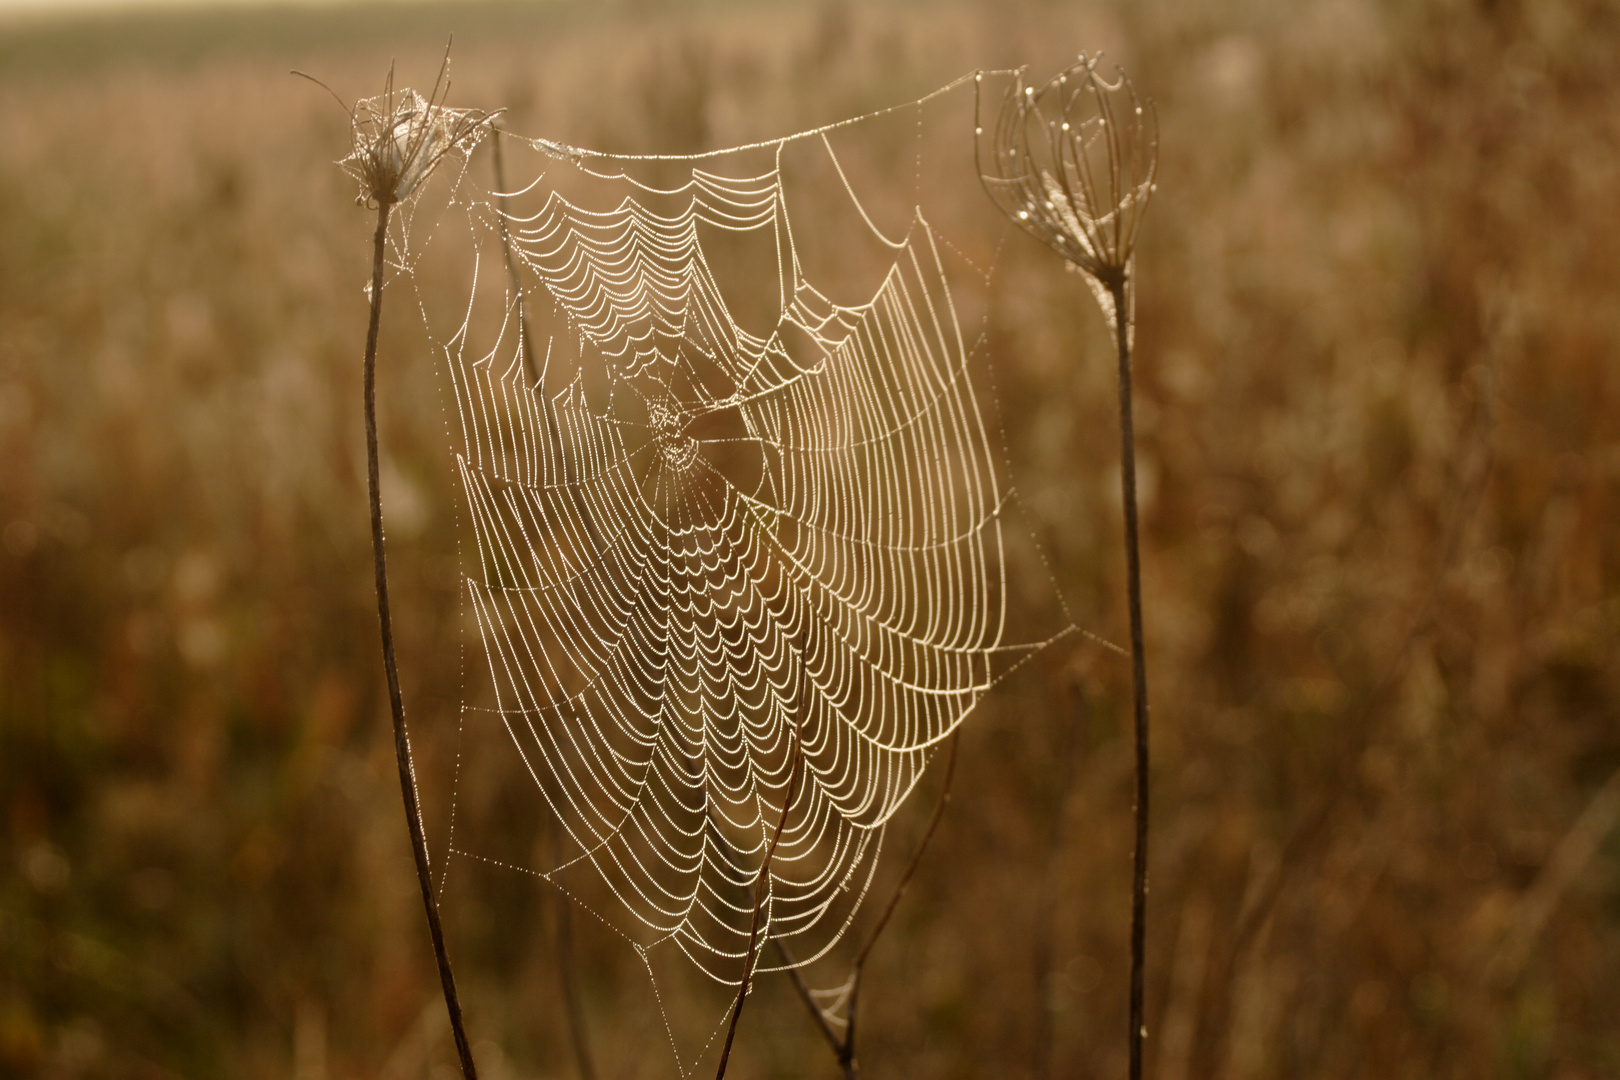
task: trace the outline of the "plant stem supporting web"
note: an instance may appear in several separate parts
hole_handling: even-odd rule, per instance
[[[518,323],[522,358],[534,395],[541,400],[549,444],[556,449],[559,460],[563,459],[556,421],[540,370],[534,360],[532,339],[526,314],[526,297],[513,254],[508,220],[506,179],[502,151],[502,132],[498,124],[492,119],[490,124],[498,229],[509,286],[512,290]],[[553,891],[552,900],[556,923],[555,945],[559,979],[577,1064],[581,1080],[595,1080],[596,1074],[574,969],[571,901],[561,891]],[[581,519],[589,526],[593,549],[599,551],[603,546],[594,529],[593,520],[581,509]],[[577,485],[569,485],[569,492],[578,508],[580,501]]]
[[[992,171],[986,173],[980,154],[981,122],[975,114],[975,158],[987,194],[1010,220],[1054,250],[1084,275],[1107,319],[1117,347],[1121,441],[1121,471],[1134,699],[1135,805],[1128,1047],[1130,1080],[1140,1080],[1143,1072],[1145,923],[1149,794],[1149,734],[1140,574],[1131,366],[1134,245],[1142,217],[1156,184],[1157,120],[1150,104],[1146,110],[1123,73],[1111,84],[1097,75],[1097,58],[1081,54],[1078,62],[1041,86],[1025,86],[1021,74],[1007,90],[994,129]]]
[[[797,783],[803,764],[801,749],[795,728],[793,750],[788,761],[789,779],[781,813],[769,846],[766,851],[756,880],[754,904],[748,946],[742,979],[732,1013],[717,1069],[716,1080],[723,1080],[726,1070],[736,1031],[750,987],[760,948],[761,919],[770,891],[770,876],[771,862],[780,841],[787,817],[797,791]],[[801,659],[801,685],[803,681],[803,668]]]
[[[380,492],[380,474],[375,395],[375,364],[380,322],[385,247],[392,202],[379,199],[373,249],[369,323],[364,360],[364,409],[367,447],[368,485],[376,587],[383,657],[388,689],[400,782],[416,868],[456,1048],[465,1080],[476,1080],[477,1073],[464,1028],[459,1001],[431,883],[428,858],[415,785],[392,634]]]
[[[835,1034],[800,973],[795,960],[781,939],[773,937],[772,942],[786,965],[792,984],[836,1058],[846,1080],[859,1080],[856,1053],[857,1010],[864,964],[887,925],[918,867],[940,822],[949,799],[955,770],[960,730],[951,734],[945,771],[940,793],[927,825],[886,906],[851,966],[844,1037],[840,1038]]]
[[[1130,314],[1125,276],[1121,275],[1106,282],[1114,307],[1118,366],[1121,443],[1121,475],[1128,590],[1134,706],[1135,773],[1135,831],[1133,865],[1130,987],[1129,994],[1129,1080],[1140,1080],[1143,1068],[1143,1044],[1145,1037],[1144,992],[1145,928],[1147,877],[1149,793],[1149,728],[1140,573],[1132,388]]]

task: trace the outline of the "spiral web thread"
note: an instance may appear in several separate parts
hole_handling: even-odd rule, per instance
[[[466,208],[476,253],[473,290],[459,324],[440,340],[454,393],[450,425],[472,530],[464,591],[481,640],[485,698],[463,704],[463,738],[500,740],[567,839],[542,854],[501,855],[452,824],[448,855],[537,874],[630,940],[644,959],[671,944],[720,985],[738,986],[748,956],[756,883],[767,873],[759,941],[781,938],[802,967],[825,955],[847,932],[870,886],[885,830],[940,746],[999,678],[1047,642],[1008,642],[1005,503],[946,266],[953,253],[916,207],[903,237],[880,233],[837,160],[828,132],[926,104],[960,82],[900,109],[731,151],[687,157],[613,156],[505,136],[523,189],[483,193],[465,168],[452,201]],[[826,157],[873,243],[892,260],[865,303],[837,304],[804,277],[782,178],[786,148]],[[716,260],[730,237],[774,253],[774,284],[756,274],[753,291],[776,296],[774,315],[742,326]],[[499,271],[505,230],[521,289]],[[498,305],[497,327],[476,347],[480,314]],[[777,971],[778,955],[761,947],[756,972]],[[797,769],[792,805],[781,805]]]

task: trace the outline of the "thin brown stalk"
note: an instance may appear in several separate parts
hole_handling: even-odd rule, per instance
[[[1147,880],[1149,799],[1149,722],[1142,614],[1132,391],[1131,340],[1126,280],[1122,278],[1105,282],[1112,297],[1117,320],[1116,341],[1117,345],[1121,439],[1121,477],[1123,502],[1134,705],[1135,791],[1135,828],[1132,883],[1131,966],[1129,997],[1129,1078],[1140,1080],[1143,1068],[1143,1045],[1146,1035],[1144,1008],[1145,927]]]
[[[533,355],[533,347],[526,316],[525,295],[513,254],[508,223],[508,198],[505,178],[501,128],[493,120],[490,125],[494,173],[498,232],[500,238],[504,263],[510,287],[513,291],[521,342],[520,347],[526,372],[539,393],[544,394],[541,377]]]
[[[490,122],[498,230],[505,268],[513,295],[524,367],[537,395],[542,399],[548,439],[560,462],[562,458],[560,435],[534,354],[526,310],[526,296],[513,252],[508,223],[508,200],[502,148],[502,132],[498,124]],[[557,929],[555,946],[560,986],[578,1070],[582,1080],[595,1080],[596,1073],[573,963],[572,915],[571,901],[560,892],[552,892],[552,900]],[[590,518],[585,516],[577,488],[569,484],[569,489],[583,520],[589,524]]]
[[[979,149],[983,130],[977,102],[975,116],[975,158],[987,194],[1010,219],[1066,259],[1082,273],[1105,314],[1117,348],[1121,434],[1121,474],[1131,641],[1135,762],[1134,833],[1128,1047],[1130,1080],[1140,1080],[1143,1071],[1145,926],[1149,797],[1149,718],[1144,648],[1132,393],[1134,247],[1143,215],[1155,188],[1158,149],[1156,111],[1139,99],[1124,73],[1112,84],[1097,75],[1097,58],[1081,55],[1078,62],[1041,86],[1024,86],[1021,72],[1004,97],[992,136],[992,171],[986,172]]]
[[[383,289],[384,257],[392,200],[379,199],[374,239],[368,332],[364,360],[364,410],[367,447],[368,483],[375,580],[383,657],[393,725],[398,771],[415,864],[442,987],[464,1080],[476,1080],[476,1069],[465,1030],[455,982],[446,949],[437,904],[432,888],[430,869],[413,771],[392,633],[380,491],[380,475],[375,394],[375,371]]]
[[[842,1055],[843,1042],[833,1030],[823,1011],[816,1002],[810,989],[798,969],[798,962],[781,939],[773,936],[770,941],[777,951],[798,997],[806,1007],[813,1022],[833,1053],[840,1061],[846,1080],[856,1080],[857,1076],[852,1062],[844,1063]]]
[[[535,361],[532,336],[527,318],[526,295],[513,251],[508,224],[507,200],[500,128],[492,122],[491,126],[496,186],[496,204],[499,234],[510,287],[513,291],[521,341],[520,348],[526,372],[532,383],[546,431],[547,443],[560,472],[563,486],[566,490],[590,545],[592,554],[603,561],[604,568],[611,571],[614,565],[606,554],[607,546],[574,476],[572,461],[564,445],[554,405],[544,385],[544,372]]]
[[[760,924],[770,885],[770,867],[797,790],[797,784],[801,767],[801,748],[795,728],[793,750],[788,763],[789,780],[780,817],[771,841],[766,851],[756,880],[755,895],[749,942],[742,979],[734,1005],[717,1069],[716,1080],[723,1080],[740,1017],[748,994],[758,956]]]
[[[949,798],[956,765],[960,728],[951,735],[941,792],[925,830],[886,906],[852,964],[851,988],[847,1006],[847,1023],[839,1062],[852,1074],[856,1071],[855,1061],[859,995],[865,964],[908,887],[941,820]]]
[[[857,1080],[856,1046],[857,1010],[865,963],[905,893],[940,822],[950,795],[957,757],[959,730],[951,735],[945,772],[940,792],[927,825],[881,915],[852,963],[845,1032],[841,1039],[835,1034],[796,967],[796,962],[784,943],[773,937],[773,943],[785,962],[795,990],[834,1054],[847,1080]]]
[[[1519,977],[1558,906],[1598,853],[1605,840],[1620,820],[1620,769],[1616,769],[1567,830],[1529,889],[1520,898],[1512,925],[1485,966],[1488,980],[1498,986],[1510,986]]]

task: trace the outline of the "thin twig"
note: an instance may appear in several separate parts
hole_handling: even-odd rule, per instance
[[[491,129],[495,173],[498,228],[509,284],[513,291],[520,333],[522,358],[545,425],[548,444],[561,472],[562,481],[594,554],[610,572],[615,564],[606,556],[607,546],[573,473],[572,461],[563,443],[561,429],[552,400],[544,385],[545,371],[535,362],[532,336],[527,319],[526,296],[513,252],[507,220],[507,199],[501,143],[501,128],[491,120]]]
[[[374,236],[369,325],[364,360],[364,407],[368,462],[368,482],[375,577],[383,657],[390,703],[399,776],[416,869],[457,1052],[465,1080],[476,1080],[477,1074],[463,1022],[461,1010],[434,895],[414,776],[392,634],[380,494],[380,475],[375,396],[375,367],[383,288],[384,256],[392,201],[379,198],[377,224]]]
[[[791,731],[792,745],[787,765],[789,771],[788,784],[780,817],[772,839],[763,857],[755,886],[755,897],[748,946],[743,973],[717,1069],[716,1080],[723,1080],[740,1017],[749,991],[758,955],[760,922],[770,885],[770,866],[796,793],[799,776],[803,766],[802,728],[807,676],[805,656],[802,640],[795,643],[799,659],[794,725]]]
[[[1129,1076],[1131,1080],[1141,1079],[1143,1066],[1143,1043],[1146,1035],[1144,1005],[1145,925],[1147,882],[1149,797],[1149,720],[1144,649],[1132,394],[1131,343],[1128,280],[1122,275],[1105,282],[1113,301],[1118,359],[1120,424],[1122,445],[1121,469],[1134,699],[1135,772],[1135,838],[1133,864],[1130,991],[1129,998]]]
[[[950,795],[957,757],[959,730],[950,737],[946,768],[940,792],[926,828],[883,911],[852,964],[846,1010],[847,1019],[844,1036],[840,1038],[835,1034],[797,969],[797,964],[784,943],[773,937],[772,941],[786,964],[795,989],[835,1056],[847,1080],[858,1080],[858,1070],[855,1055],[856,1021],[860,987],[866,961],[905,893],[940,822]]]
[[[758,955],[760,923],[770,884],[770,866],[796,793],[802,758],[802,749],[795,727],[792,753],[788,761],[789,779],[781,814],[770,844],[766,851],[756,880],[755,897],[748,948],[741,982],[717,1068],[716,1080],[723,1080],[735,1034],[749,990]]]
[[[798,969],[798,962],[781,939],[773,935],[770,940],[783,962],[787,973],[797,994],[806,1007],[812,1020],[834,1054],[840,1061],[846,1080],[856,1080],[857,1076],[851,1064],[842,1062],[843,1042],[833,1030],[824,1012],[816,1002],[810,989]]]
[[[508,200],[502,149],[502,130],[492,119],[490,123],[498,230],[509,286],[512,290],[519,329],[520,349],[525,370],[537,395],[542,399],[548,437],[560,461],[562,457],[560,436],[533,352],[533,344],[526,313],[525,293],[513,253],[508,222]],[[556,947],[559,978],[571,1037],[581,1080],[595,1080],[596,1074],[573,965],[571,901],[560,892],[553,892],[552,899],[556,921]],[[585,521],[591,520],[584,514],[577,488],[570,485],[571,496]]]
[[[950,736],[945,770],[941,791],[924,832],[883,912],[853,963],[854,974],[857,984],[864,964],[910,883],[940,822],[949,799],[956,763],[960,728]]]
[[[495,182],[496,216],[506,272],[515,297],[515,305],[519,326],[522,356],[527,374],[539,393],[544,397],[544,388],[541,384],[541,375],[534,360],[533,347],[526,316],[525,295],[513,255],[508,222],[508,199],[502,150],[502,131],[498,124],[491,120],[490,126]]]
[[[1523,970],[1537,941],[1568,890],[1580,877],[1620,818],[1620,769],[1617,769],[1591,799],[1585,809],[1565,833],[1530,888],[1521,896],[1513,924],[1487,965],[1487,978],[1498,986],[1510,986]]]
[[[951,735],[941,792],[927,826],[883,912],[853,962],[847,1010],[847,1022],[840,1061],[852,1074],[856,1069],[855,1058],[859,994],[865,963],[905,893],[940,822],[949,799],[956,765],[960,728]]]

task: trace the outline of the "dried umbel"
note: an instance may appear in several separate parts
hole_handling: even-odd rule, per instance
[[[1145,954],[1150,762],[1148,692],[1144,644],[1133,408],[1132,369],[1135,240],[1154,185],[1157,161],[1157,123],[1123,74],[1113,83],[1096,74],[1097,58],[1080,55],[1078,62],[1042,86],[1026,86],[1020,71],[1003,101],[992,136],[993,158],[988,172],[982,160],[983,126],[976,118],[975,149],[981,179],[989,196],[1010,219],[1064,257],[1083,277],[1107,318],[1117,352],[1121,446],[1121,487],[1130,621],[1136,767],[1129,1014],[1129,1078],[1139,1080],[1143,1073]]]
[[[395,90],[391,68],[382,94],[358,101],[350,113],[353,149],[338,165],[359,183],[358,203],[372,207],[397,204],[409,198],[451,151],[468,152],[478,141],[493,113],[447,108],[443,102],[449,91],[448,57],[428,97],[410,88]]]
[[[393,641],[380,491],[380,454],[376,414],[376,363],[383,295],[383,282],[390,215],[395,207],[410,198],[450,152],[469,152],[494,114],[446,108],[443,102],[449,91],[448,51],[430,94],[425,98],[414,90],[395,90],[392,66],[381,95],[358,102],[349,112],[353,145],[350,154],[337,163],[360,184],[358,202],[377,211],[372,241],[372,273],[368,290],[369,320],[362,371],[368,489],[381,646],[395,739],[396,759],[413,855],[451,1027],[464,1079],[477,1080],[477,1073],[465,1027],[432,883]]]
[[[1117,291],[1128,295],[1137,232],[1154,189],[1158,147],[1156,114],[1139,100],[1131,83],[1121,74],[1115,82],[1106,81],[1097,71],[1098,58],[1081,54],[1076,63],[1041,86],[1026,85],[1021,70],[1002,101],[991,137],[991,160],[987,168],[982,156],[983,122],[976,120],[976,155],[982,182],[995,204],[1011,219],[1083,272],[1116,333],[1119,327],[1111,295]]]

